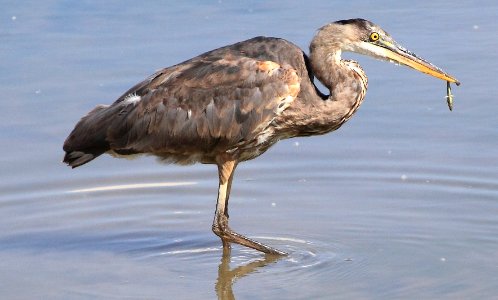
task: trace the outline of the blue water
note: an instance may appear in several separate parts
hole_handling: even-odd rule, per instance
[[[425,3],[386,1],[305,1],[197,1],[142,3],[135,1],[27,1],[2,3],[0,14],[0,87],[2,92],[0,115],[0,295],[6,299],[289,299],[494,299],[498,293],[498,125],[496,71],[498,67],[498,4],[493,1],[444,1]],[[222,261],[220,240],[210,231],[217,189],[216,167],[207,165],[179,166],[158,164],[154,158],[145,157],[130,161],[104,156],[74,171],[61,163],[63,141],[79,118],[99,103],[111,103],[127,89],[160,68],[172,65],[214,48],[259,35],[283,37],[306,49],[316,29],[330,21],[361,16],[380,25],[401,44],[456,76],[463,84],[452,89],[455,96],[454,112],[449,112],[444,98],[446,91],[444,82],[412,70],[350,53],[343,56],[358,60],[370,78],[366,100],[355,116],[340,130],[325,136],[282,141],[258,159],[238,166],[230,202],[231,226],[240,232],[288,252],[289,256],[275,261],[254,251],[235,246],[230,260]]]

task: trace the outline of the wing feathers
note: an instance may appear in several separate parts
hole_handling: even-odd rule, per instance
[[[108,131],[108,138],[111,148],[122,152],[132,150],[139,153],[151,153],[164,156],[177,154],[185,155],[198,152],[206,153],[221,148],[228,149],[256,139],[259,134],[268,127],[276,116],[289,106],[296,97],[299,91],[300,80],[295,70],[288,66],[282,66],[272,61],[261,61],[245,57],[231,57],[208,61],[191,61],[156,73],[154,77],[147,80],[149,84],[139,84],[136,91],[131,90],[127,93],[138,93],[141,99],[123,111],[112,123]],[[116,101],[115,105],[123,105],[124,101]]]

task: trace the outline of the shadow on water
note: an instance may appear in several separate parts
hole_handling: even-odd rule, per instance
[[[229,256],[223,255],[221,259],[220,263],[218,267],[218,277],[216,282],[215,289],[218,299],[223,300],[231,300],[236,299],[234,295],[233,288],[234,283],[239,279],[253,273],[259,269],[263,268],[283,258],[283,256],[269,255],[265,255],[264,258],[254,261],[249,262],[243,265],[238,266],[232,269],[230,267],[231,257]]]

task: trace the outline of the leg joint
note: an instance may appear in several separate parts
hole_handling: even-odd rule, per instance
[[[212,230],[216,235],[220,237],[225,236],[228,231],[229,231],[228,222],[228,217],[222,214],[217,214],[214,221],[212,225]]]

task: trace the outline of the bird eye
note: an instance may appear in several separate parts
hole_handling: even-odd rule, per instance
[[[375,41],[379,40],[380,36],[379,33],[375,32],[372,32],[369,37],[369,39],[371,42],[375,42]]]

